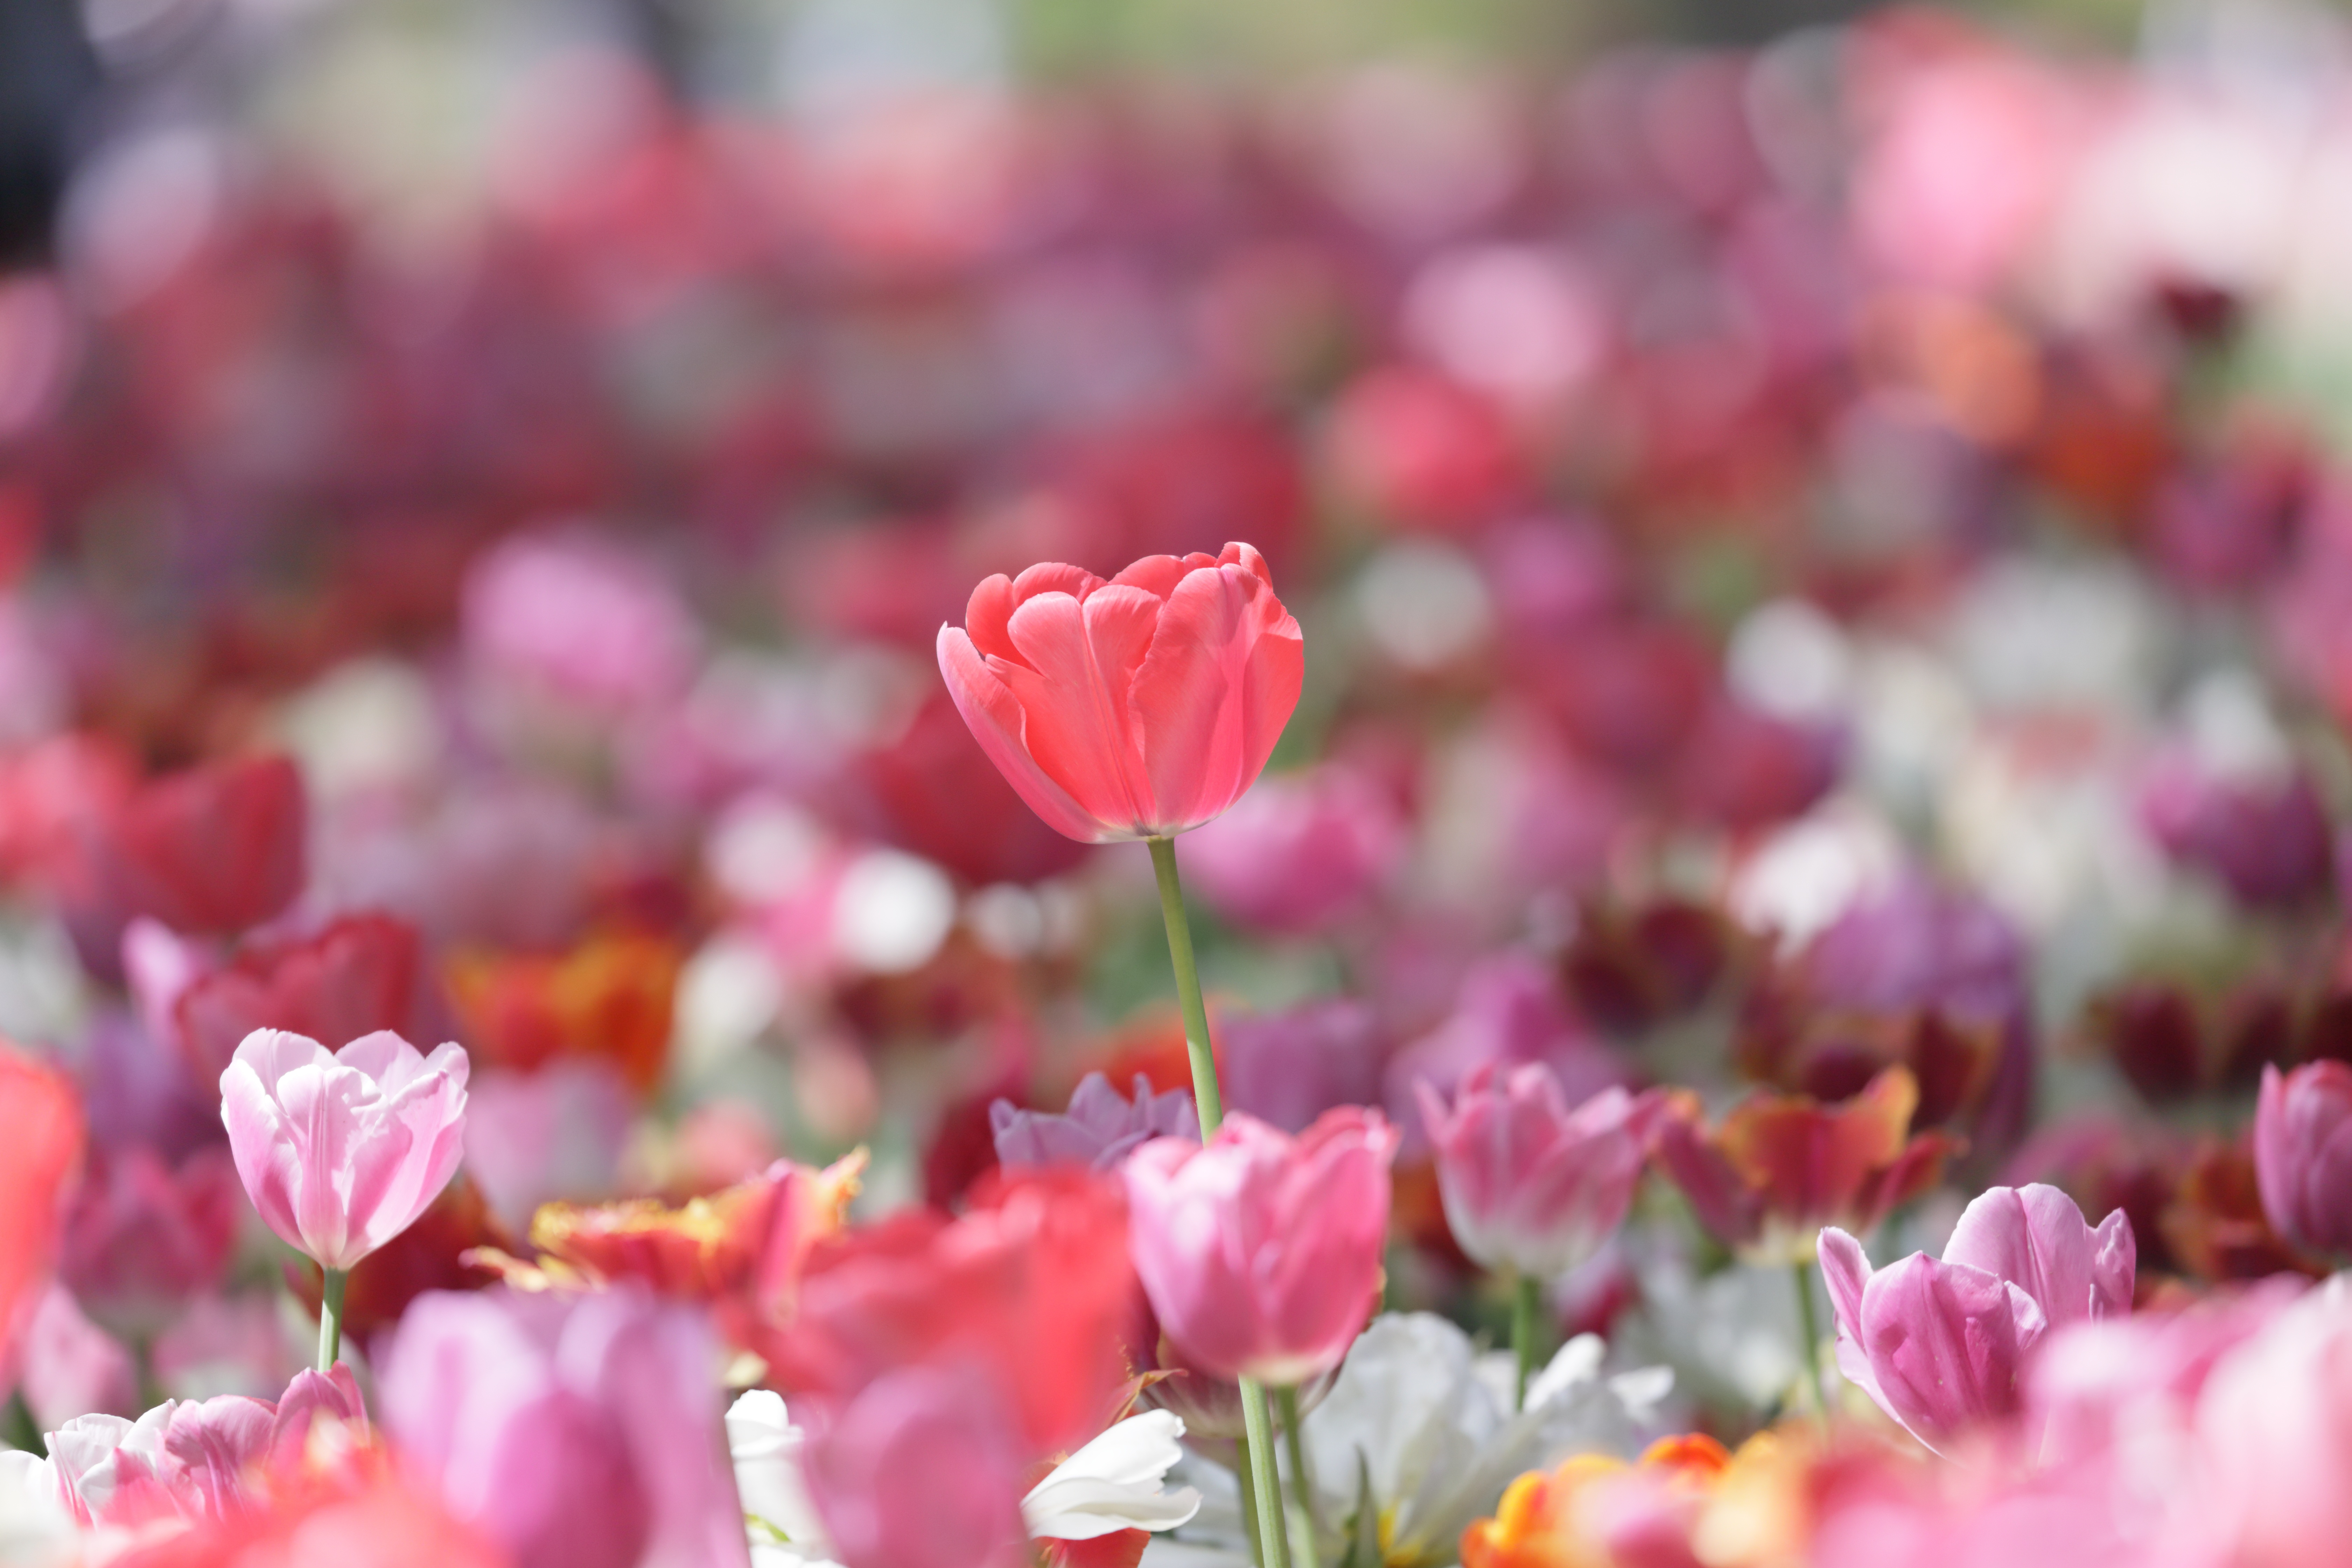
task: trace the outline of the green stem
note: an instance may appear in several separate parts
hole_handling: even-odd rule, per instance
[[[1512,1321],[1512,1342],[1516,1356],[1516,1409],[1526,1409],[1528,1391],[1538,1355],[1537,1339],[1541,1308],[1543,1281],[1532,1276],[1522,1274],[1517,1278]]]
[[[1223,1119],[1222,1100],[1185,905],[1179,879],[1172,837],[1146,839],[1152,857],[1182,1015],[1201,1132],[1204,1142],[1214,1134]]]
[[[1247,1547],[1246,1555],[1253,1568],[1264,1568],[1260,1549],[1261,1537],[1254,1488],[1255,1469],[1248,1439],[1246,1435],[1236,1439],[1236,1472],[1242,1524]]]
[[[341,1324],[344,1312],[345,1290],[348,1275],[346,1270],[329,1268],[323,1270],[318,1364],[317,1370],[322,1373],[331,1373],[339,1357]]]
[[[1292,1492],[1301,1518],[1300,1555],[1302,1568],[1319,1568],[1319,1546],[1312,1480],[1307,1463],[1296,1387],[1286,1385],[1275,1391],[1291,1474]]]
[[[1246,1482],[1253,1491],[1263,1568],[1287,1568],[1287,1541],[1276,1469],[1268,1399],[1265,1386],[1256,1379],[1245,1377],[1239,1380],[1247,1442],[1245,1458],[1249,1472]]]
[[[1801,1381],[1807,1392],[1807,1401],[1819,1414],[1825,1426],[1829,1415],[1820,1367],[1820,1326],[1811,1288],[1811,1263],[1800,1261],[1792,1266],[1791,1271],[1798,1300],[1800,1333],[1801,1337],[1800,1360]]]

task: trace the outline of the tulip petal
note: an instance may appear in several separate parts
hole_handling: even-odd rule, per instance
[[[1985,1271],[1915,1255],[1874,1274],[1864,1289],[1861,1310],[1861,1348],[1877,1379],[1880,1404],[1925,1444],[1939,1450],[1969,1426],[2011,1415],[2019,1406],[2018,1373],[2024,1355],[2048,1325],[2037,1303],[2017,1285]]]
[[[1045,774],[1021,742],[1024,721],[1021,706],[1002,679],[985,663],[971,637],[959,628],[942,626],[937,640],[938,659],[950,696],[974,738],[1016,794],[1049,827],[1082,843],[1097,843],[1119,837],[1119,832],[1086,812],[1062,785]]]
[[[1945,1249],[1945,1262],[1973,1268],[2014,1283],[2032,1298],[2053,1326],[2063,1326],[2128,1308],[2132,1264],[2129,1226],[2117,1212],[2095,1237],[2073,1200],[2057,1188],[2037,1183],[2021,1188],[1995,1187],[1979,1195],[1966,1208]]]
[[[1303,683],[1303,647],[1297,624],[1261,580],[1234,567],[1189,573],[1169,597],[1129,698],[1137,731],[1145,738],[1151,792],[1167,826],[1195,826],[1223,812],[1257,778],[1296,706]]]
[[[1065,593],[1046,593],[1018,606],[1008,627],[1026,663],[992,666],[1021,706],[1023,746],[1039,767],[1097,820],[1136,837],[1160,829],[1129,711],[1128,692],[1150,647],[1160,615],[1160,602],[1139,588],[1103,587],[1083,603]]]

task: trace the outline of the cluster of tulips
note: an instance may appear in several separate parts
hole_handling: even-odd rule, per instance
[[[2055,64],[1927,13],[1900,13],[1738,54],[1627,53],[1546,88],[1390,66],[1298,95],[1278,117],[1188,95],[940,89],[776,117],[689,109],[609,55],[556,58],[498,105],[478,176],[429,223],[378,210],[284,124],[129,124],[81,170],[55,267],[0,280],[0,1568],[2325,1568],[2351,1550],[2352,972],[2343,885],[2352,878],[2352,506],[2326,446],[2342,124],[2248,98],[2259,70],[2326,104],[2337,53],[2184,22],[2161,71]]]

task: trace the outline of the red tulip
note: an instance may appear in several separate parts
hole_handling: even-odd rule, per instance
[[[0,1388],[13,1381],[16,1336],[39,1300],[58,1241],[61,1194],[80,1158],[84,1125],[76,1098],[65,1078],[0,1045]]]
[[[1224,812],[1257,778],[1297,702],[1303,677],[1303,648],[1297,622],[1276,599],[1265,563],[1251,545],[1229,542],[1220,556],[1146,556],[1108,581],[1060,563],[1033,565],[1015,579],[992,576],[973,590],[964,628],[941,626],[936,650],[949,689],[983,750],[1032,809],[1058,831],[1086,843],[1165,837],[1200,826]]]
[[[306,814],[301,779],[293,763],[283,757],[260,757],[205,765],[146,784],[111,811],[86,817],[84,886],[101,907],[122,920],[143,912],[178,931],[223,933],[257,924],[281,911],[301,891],[306,877]]]
[[[244,944],[227,965],[188,978],[174,994],[148,997],[137,948],[156,953],[172,939],[152,924],[137,922],[125,941],[125,964],[144,1008],[166,1018],[166,1038],[178,1047],[202,1081],[212,1082],[226,1068],[240,1043],[256,1029],[277,1029],[323,1040],[350,1040],[381,1030],[421,1034],[416,1000],[421,950],[415,928],[383,913],[363,913],[336,920],[303,940]]]

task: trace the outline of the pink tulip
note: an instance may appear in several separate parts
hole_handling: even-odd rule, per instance
[[[1375,782],[1341,764],[1326,764],[1312,771],[1270,777],[1189,843],[1187,865],[1192,880],[1213,909],[1248,928],[1285,933],[1307,933],[1322,929],[1361,907],[1396,864],[1403,849],[1404,827],[1396,805]]]
[[[1487,1269],[1509,1268],[1527,1278],[1549,1279],[1589,1259],[1622,1223],[1643,1169],[1650,1125],[1662,1103],[1654,1094],[1635,1097],[1621,1088],[1607,1088],[1571,1110],[1554,1072],[1539,1062],[1504,1070],[1496,1064],[1481,1065],[1465,1078],[1449,1110],[1444,1096],[1425,1081],[1418,1088],[1422,1110],[1435,1152],[1441,1197],[1451,1232],[1466,1255]]]
[[[941,626],[936,652],[950,694],[982,747],[1029,806],[1058,832],[1087,843],[1163,837],[1198,826],[1224,812],[1255,781],[1297,703],[1304,673],[1298,626],[1275,595],[1267,567],[1254,547],[1230,542],[1220,555],[1147,556],[1107,582],[1073,565],[1033,565],[1015,579],[992,576],[972,591],[965,627]]]
[[[2352,1253],[2352,1068],[2330,1059],[2303,1065],[2283,1077],[2274,1066],[2265,1068],[2258,1100],[2253,1133],[2254,1168],[2263,1206],[2273,1227],[2294,1246],[2323,1254]]]
[[[844,1568],[1013,1568],[1029,1561],[1020,1505],[1026,1478],[1023,1443],[984,1380],[929,1367],[914,1367],[890,1373],[865,1388],[813,1441],[806,1454],[811,1493]]]
[[[2338,1284],[2312,1291],[2216,1363],[2200,1395],[2196,1422],[2210,1479],[2203,1508],[2235,1542],[2226,1561],[2235,1568],[2312,1568],[2343,1562],[2352,1531],[2352,1490],[2344,1481],[2352,1471],[2352,1305]]]
[[[1326,1114],[1297,1140],[1243,1113],[1229,1117],[1206,1147],[1168,1138],[1145,1145],[1123,1168],[1131,1210],[1130,1246],[1136,1268],[1163,1330],[1194,1367],[1217,1378],[1253,1377],[1277,1387],[1297,1384],[1339,1363],[1377,1302],[1391,1195],[1388,1167],[1396,1149],[1397,1135],[1377,1111],[1345,1106]]]
[[[30,1316],[22,1333],[20,1394],[37,1426],[46,1428],[88,1413],[136,1411],[138,1405],[137,1370],[128,1350],[86,1316],[73,1295],[61,1285],[52,1284]]]
[[[381,1415],[402,1456],[457,1517],[504,1547],[518,1568],[746,1568],[747,1547],[712,1381],[720,1352],[701,1314],[624,1288],[581,1297],[438,1292],[420,1296],[399,1323],[379,1379]]]
[[[227,1152],[215,1146],[197,1151],[173,1170],[147,1147],[133,1144],[96,1157],[65,1227],[59,1273],[82,1302],[115,1331],[139,1338],[150,1337],[171,1321],[191,1297],[204,1294],[220,1282],[235,1247],[242,1211],[236,1171]]]
[[[2050,1329],[2123,1316],[2130,1310],[2136,1250],[2128,1221],[2116,1210],[2095,1231],[2069,1198],[2053,1187],[1991,1188],[1968,1205],[1940,1262],[1919,1253],[1874,1273],[1859,1243],[1847,1232],[1829,1226],[1821,1235],[1820,1260],[1837,1318],[1839,1368],[1889,1415],[1931,1448],[1942,1448],[1970,1426],[2016,1415],[2021,1404],[2019,1375],[2027,1354]]]
[[[461,1047],[446,1043],[427,1057],[390,1031],[367,1035],[333,1053],[307,1037],[258,1029],[244,1040],[222,1079],[223,1110],[236,1169],[256,1208],[278,1236],[329,1269],[346,1270],[407,1228],[446,1185],[459,1163],[468,1059]]]

